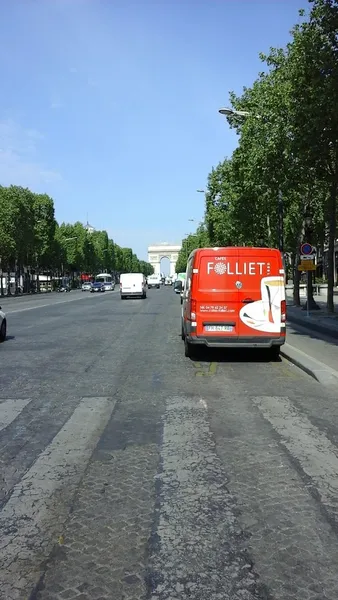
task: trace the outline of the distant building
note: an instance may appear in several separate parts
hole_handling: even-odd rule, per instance
[[[87,222],[85,226],[85,230],[86,229],[88,233],[92,233],[95,232],[95,228],[91,225],[90,225],[88,221]]]

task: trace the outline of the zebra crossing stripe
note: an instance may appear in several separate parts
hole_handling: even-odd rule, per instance
[[[63,526],[68,515],[72,498],[93,451],[112,413],[115,403],[111,398],[103,397],[83,398],[70,418],[13,490],[12,494],[0,514],[0,584],[1,596],[7,600],[20,600],[25,597],[29,597],[32,589],[39,579],[41,564],[49,554],[63,530]]]
[[[312,424],[308,417],[296,408],[290,401],[288,397],[279,397],[261,396],[252,399],[264,417],[268,421],[279,435],[281,442],[298,461],[306,475],[312,479],[320,495],[322,503],[333,510],[335,515],[338,508],[338,452],[337,448],[322,431]]]
[[[0,401],[0,431],[4,429],[9,426],[22,411],[29,403],[30,399],[5,399]]]

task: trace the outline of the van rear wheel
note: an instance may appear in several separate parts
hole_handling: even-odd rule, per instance
[[[276,361],[279,359],[280,355],[280,350],[281,350],[280,346],[272,346],[269,351],[270,357],[270,358],[272,361]]]
[[[185,338],[185,334],[183,325],[183,321],[182,319],[181,328],[181,338],[184,342]]]
[[[193,344],[189,343],[186,337],[184,335],[184,343],[185,357],[189,358],[193,360],[196,356],[197,352],[196,349]]]

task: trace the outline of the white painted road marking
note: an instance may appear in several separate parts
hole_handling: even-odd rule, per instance
[[[163,443],[161,453],[161,471],[157,478],[159,483],[159,517],[156,535],[158,546],[150,558],[151,570],[155,584],[151,596],[152,600],[199,598],[214,600],[221,598],[253,598],[251,591],[255,578],[254,572],[248,568],[246,557],[238,551],[238,540],[241,530],[234,515],[235,501],[226,488],[226,477],[210,433],[205,402],[200,398],[175,397],[168,400],[164,420]],[[236,579],[236,595],[233,587]]]
[[[303,470],[313,481],[321,497],[321,502],[336,511],[338,507],[338,449],[331,442],[324,433],[312,424],[305,414],[301,413],[290,401],[287,397],[277,397],[264,396],[252,398],[254,403],[280,436],[281,442],[299,462]]]
[[[22,479],[14,488],[12,494],[2,510],[0,516],[0,597],[9,600],[20,600],[29,596],[32,589],[41,575],[39,568],[63,531],[63,526],[69,512],[70,503],[92,453],[112,413],[115,403],[112,399],[106,397],[83,398],[70,418]]]
[[[29,404],[30,400],[20,399],[7,399],[1,400],[0,398],[0,431],[7,427],[20,414],[27,404]]]
[[[92,295],[87,295],[81,296],[79,295],[74,298],[70,298],[70,299],[53,302],[31,306],[19,309],[11,310],[7,310],[5,306],[3,306],[3,310],[6,314],[6,315],[23,312],[40,308],[58,306],[58,305],[85,299],[92,298]],[[95,295],[101,297],[105,297],[105,295],[101,293],[102,294],[97,294]]]

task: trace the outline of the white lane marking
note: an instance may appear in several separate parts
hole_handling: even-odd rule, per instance
[[[112,413],[115,403],[112,399],[105,397],[83,398],[70,418],[18,484],[14,487],[13,492],[0,514],[0,588],[2,597],[8,600],[17,600],[28,597],[39,578],[42,561],[46,559],[61,534],[69,511],[70,503],[92,453]]]
[[[25,407],[30,401],[30,399],[0,399],[0,431],[7,427],[22,411]]]
[[[168,400],[164,419],[163,442],[161,453],[161,471],[157,478],[159,485],[159,517],[156,535],[158,542],[150,557],[150,562],[155,584],[152,594],[152,600],[163,598],[181,599],[198,597],[213,600],[217,598],[234,598],[234,584],[239,597],[252,598],[250,590],[255,580],[255,573],[249,569],[244,554],[239,551],[238,540],[241,530],[234,515],[235,501],[226,488],[226,477],[215,449],[215,445],[210,433],[205,402],[200,398],[175,397]]]
[[[31,306],[24,308],[13,310],[7,310],[6,307],[3,307],[3,310],[7,315],[17,313],[23,312],[40,308],[53,306],[57,306],[61,304],[68,303],[75,301],[87,299],[92,297],[92,295],[88,296],[79,296],[67,300],[59,301]],[[96,296],[104,297],[104,294],[96,294]]]
[[[336,510],[338,506],[338,449],[331,442],[324,433],[312,424],[305,414],[301,413],[290,401],[287,397],[277,397],[264,396],[253,398],[253,402],[281,437],[281,442],[299,462],[303,470],[313,481],[318,490],[323,503]]]

